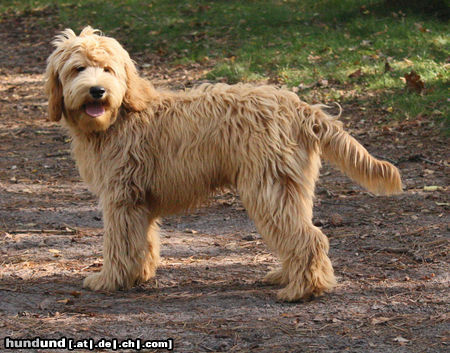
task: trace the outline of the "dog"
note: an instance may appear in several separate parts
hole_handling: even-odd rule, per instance
[[[160,259],[158,220],[164,216],[191,209],[220,188],[231,187],[237,191],[248,213],[267,245],[280,258],[281,266],[268,273],[265,278],[268,283],[282,285],[277,298],[286,301],[294,301],[320,295],[336,284],[333,268],[328,256],[329,244],[327,237],[312,222],[313,197],[322,157],[335,165],[348,176],[373,193],[387,195],[402,192],[400,172],[390,163],[376,159],[360,144],[344,130],[340,121],[326,113],[322,105],[310,105],[300,100],[296,93],[266,85],[260,86],[245,84],[203,84],[189,90],[175,91],[156,89],[148,80],[141,78],[127,51],[115,40],[90,27],[85,27],[78,36],[70,28],[60,33],[52,43],[56,47],[47,60],[45,90],[48,96],[49,119],[56,122],[62,119],[72,138],[72,150],[80,175],[94,194],[98,196],[104,223],[103,265],[102,270],[84,279],[84,286],[93,290],[108,290],[127,289],[154,276]]]

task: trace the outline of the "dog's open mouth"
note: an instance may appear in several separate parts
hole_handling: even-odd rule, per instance
[[[98,102],[93,102],[91,103],[87,103],[85,106],[85,110],[86,114],[94,118],[102,115],[105,113],[105,109],[102,103]]]

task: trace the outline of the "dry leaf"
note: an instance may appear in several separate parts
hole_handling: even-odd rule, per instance
[[[315,56],[311,54],[308,56],[308,60],[310,63],[314,63],[321,60],[322,59],[321,56],[317,56],[317,55]]]
[[[424,33],[430,32],[430,30],[422,26],[424,25],[420,23],[415,23],[416,28],[421,32]]]
[[[395,342],[402,343],[406,343],[410,341],[400,336],[397,337],[392,340]]]
[[[198,234],[198,231],[191,229],[185,229],[185,233],[196,234]]]
[[[324,87],[328,86],[328,82],[329,84],[328,80],[324,79],[320,79],[317,83],[319,87]]]
[[[362,75],[362,71],[363,70],[359,69],[355,71],[348,76],[350,78],[360,78]]]
[[[331,215],[330,220],[331,224],[334,226],[341,226],[343,224],[343,220],[342,216],[336,213],[335,213]]]
[[[412,70],[409,74],[405,74],[404,77],[406,81],[406,85],[407,89],[420,93],[423,91],[424,87],[424,83],[421,79],[420,75],[419,75],[414,71]]]
[[[406,58],[403,60],[405,62],[407,66],[413,66],[413,62],[410,60]]]
[[[66,299],[58,300],[57,303],[61,303],[67,305],[71,305],[75,302],[73,300],[69,298],[64,298]]]
[[[435,185],[432,185],[428,186],[424,186],[423,189],[425,191],[436,191],[441,189],[441,187]]]
[[[372,318],[371,323],[373,325],[381,324],[392,320],[391,318],[383,317],[380,317],[376,318]]]

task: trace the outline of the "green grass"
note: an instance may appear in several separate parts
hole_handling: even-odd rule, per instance
[[[77,30],[89,24],[117,38],[132,52],[155,52],[173,63],[214,62],[214,66],[204,77],[211,80],[225,80],[231,83],[242,81],[262,81],[267,78],[290,87],[299,87],[301,96],[316,96],[319,90],[321,99],[345,102],[357,99],[385,107],[394,118],[413,118],[419,115],[435,116],[449,122],[448,93],[449,23],[431,13],[418,12],[416,8],[406,5],[403,10],[390,8],[381,0],[364,1],[348,0],[272,0],[234,1],[230,0],[202,1],[188,0],[184,1],[164,0],[143,1],[129,0],[106,2],[87,0],[73,1],[3,0],[0,5],[0,13],[20,15],[46,8],[54,9],[54,21]],[[412,70],[416,71],[425,83],[425,91],[420,94],[406,91],[402,77]],[[385,62],[390,64],[392,71],[384,72]],[[362,75],[348,76],[360,69]]]

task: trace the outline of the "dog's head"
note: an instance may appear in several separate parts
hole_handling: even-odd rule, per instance
[[[47,60],[46,79],[45,89],[49,100],[49,118],[53,121],[59,121],[63,115],[69,125],[84,132],[104,131],[115,122],[119,110],[121,106],[130,111],[140,111],[145,109],[155,93],[151,83],[139,77],[134,64],[129,55],[115,39],[103,36],[98,31],[90,27],[85,27],[78,37],[72,30],[68,29],[59,34],[52,43],[56,48]]]

